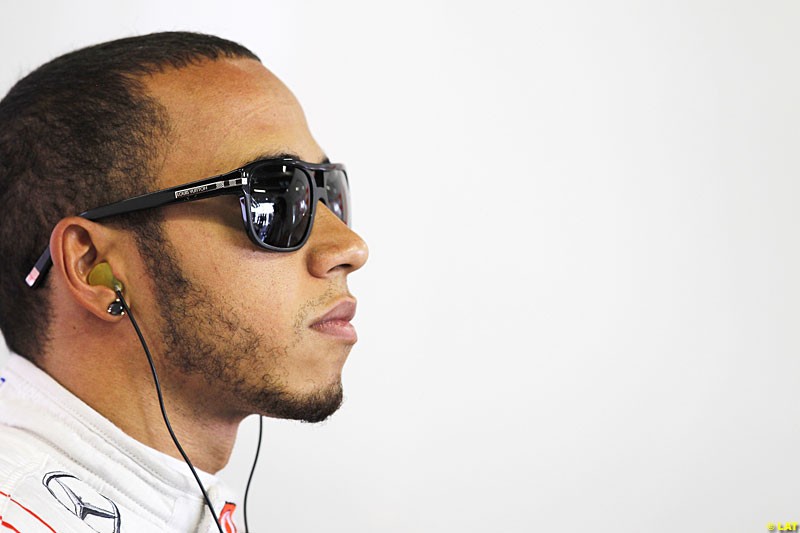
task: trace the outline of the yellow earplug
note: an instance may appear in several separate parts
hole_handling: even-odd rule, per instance
[[[88,280],[91,285],[100,285],[108,287],[115,291],[119,290],[120,292],[124,291],[124,286],[114,275],[108,262],[102,262],[93,267],[89,275]]]
[[[89,285],[102,285],[120,293],[124,292],[124,285],[114,275],[110,266],[107,262],[102,262],[95,266],[90,272],[88,279]],[[125,314],[123,303],[119,296],[107,307],[107,312],[112,315],[117,316]]]

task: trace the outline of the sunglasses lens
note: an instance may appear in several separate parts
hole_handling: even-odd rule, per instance
[[[290,166],[266,165],[253,170],[250,179],[251,184],[250,213],[251,222],[258,239],[265,244],[279,248],[292,248],[301,243],[309,229],[311,205],[311,192],[308,177],[302,169]]]
[[[349,226],[351,221],[350,218],[350,195],[346,174],[341,170],[326,171],[326,178],[325,185],[328,199],[327,206],[334,214]]]

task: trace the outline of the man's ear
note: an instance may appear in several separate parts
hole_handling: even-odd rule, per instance
[[[124,261],[119,253],[120,247],[116,246],[119,235],[117,231],[83,218],[74,216],[61,219],[53,230],[50,240],[50,249],[53,262],[53,274],[59,276],[75,302],[102,320],[117,322],[121,320],[122,316],[114,316],[108,313],[108,307],[117,297],[113,289],[104,285],[92,285],[89,281],[90,271],[100,263],[106,262],[110,264],[113,275],[127,287]],[[127,300],[128,293],[124,292]]]

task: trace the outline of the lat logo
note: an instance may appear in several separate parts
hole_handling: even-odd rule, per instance
[[[237,533],[237,529],[235,524],[233,520],[233,514],[236,508],[236,505],[230,502],[226,502],[219,515],[220,522],[224,529],[225,533]]]
[[[768,523],[766,528],[770,531],[787,532],[794,532],[798,531],[798,522],[787,522],[783,523]]]
[[[64,472],[55,471],[46,474],[42,481],[44,485],[53,497],[69,511],[97,533],[119,533],[121,519],[119,510],[115,503],[92,488],[71,474]]]

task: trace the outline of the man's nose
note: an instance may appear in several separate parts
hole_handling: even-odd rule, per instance
[[[336,216],[323,203],[319,201],[313,227],[308,241],[305,245],[308,249],[308,271],[316,277],[325,278],[339,272],[348,274],[362,267],[367,260],[369,252],[365,241]]]

